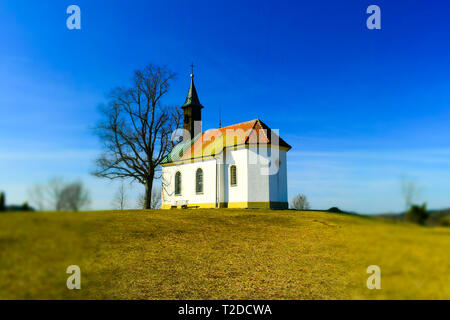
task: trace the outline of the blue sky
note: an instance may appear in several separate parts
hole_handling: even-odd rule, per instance
[[[450,207],[450,41],[449,5],[441,1],[230,1],[226,2],[206,1],[30,1],[16,0],[0,2],[0,190],[6,190],[8,202],[20,203],[27,200],[27,189],[34,183],[44,181],[54,176],[83,180],[92,189],[94,209],[109,208],[116,184],[89,176],[101,146],[90,129],[98,119],[97,107],[112,87],[128,84],[134,70],[150,62],[168,66],[179,75],[165,101],[169,104],[183,104],[188,87],[191,61],[196,63],[196,85],[204,110],[204,128],[217,127],[220,107],[223,125],[259,118],[275,129],[293,146],[288,158],[289,194],[306,193],[314,209],[338,206],[343,209],[369,213],[403,210],[403,203],[400,192],[400,176],[407,175],[423,189],[417,201],[427,201],[431,208]],[[82,30],[66,29],[66,8],[71,4],[79,4],[82,14]],[[373,3],[381,7],[382,30],[368,30],[366,8]],[[135,185],[130,192],[131,204],[141,189]]]

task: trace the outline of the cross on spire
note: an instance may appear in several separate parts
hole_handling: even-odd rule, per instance
[[[194,75],[194,68],[195,66],[193,62],[192,63],[190,66],[191,68],[191,77],[195,76]]]

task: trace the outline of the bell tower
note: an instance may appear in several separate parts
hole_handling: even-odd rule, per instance
[[[204,107],[200,103],[194,83],[194,76],[193,69],[194,65],[192,65],[191,81],[190,86],[185,103],[182,107],[184,114],[183,129],[190,133],[190,139],[194,138],[198,134],[202,132],[202,123],[201,112]],[[182,137],[185,139],[187,137]]]

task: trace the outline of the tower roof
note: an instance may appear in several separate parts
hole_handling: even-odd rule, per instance
[[[198,96],[194,83],[194,74],[191,74],[191,82],[190,87],[188,92],[187,97],[183,106],[182,107],[183,109],[187,107],[198,107],[203,108],[203,107],[200,102]]]

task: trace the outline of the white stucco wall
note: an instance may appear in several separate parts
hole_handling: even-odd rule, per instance
[[[162,168],[162,199],[163,205],[181,205],[184,201],[188,204],[216,203],[216,187],[215,183],[216,179],[216,161],[214,160],[201,161],[173,166],[167,166]],[[203,194],[196,194],[195,182],[196,172],[199,167],[203,170]],[[175,195],[175,175],[177,171],[181,171],[181,195]]]
[[[287,187],[287,166],[286,151],[277,149],[269,151],[264,147],[259,149],[255,148],[226,149],[221,156],[220,161],[210,160],[163,167],[162,190],[162,199],[164,207],[173,206],[204,204],[208,204],[208,207],[215,207],[216,203],[240,204],[250,202],[288,202]],[[195,194],[195,175],[198,168],[203,169],[203,194]],[[181,172],[182,176],[181,183],[181,195],[177,197],[174,193],[175,185],[174,181],[177,170]],[[234,164],[237,169],[237,186],[230,186],[230,168]],[[279,163],[279,168],[275,168]]]
[[[269,201],[274,202],[287,202],[287,180],[286,151],[275,148],[271,149],[266,147],[261,147],[259,148],[252,148],[248,149],[249,155],[248,171],[249,181],[249,201],[254,202],[265,202]]]
[[[283,150],[279,150],[278,154],[271,156],[272,161],[271,165],[277,166],[279,164],[277,174],[271,175],[269,176],[270,192],[270,201],[275,202],[288,202],[287,185],[287,160],[286,156],[287,152]]]
[[[248,149],[238,149],[234,150],[230,148],[225,150],[224,159],[224,169],[223,173],[224,177],[223,185],[222,186],[224,190],[224,202],[248,202],[248,182],[249,176],[247,164],[248,162]],[[237,171],[237,186],[230,186],[230,167],[235,164]]]
[[[261,155],[260,150],[257,148],[250,147],[252,148],[247,149],[249,157],[248,170],[248,174],[249,178],[248,187],[249,188],[248,193],[248,201],[253,202],[269,202],[269,177],[263,174],[263,167],[266,167],[267,157]]]

